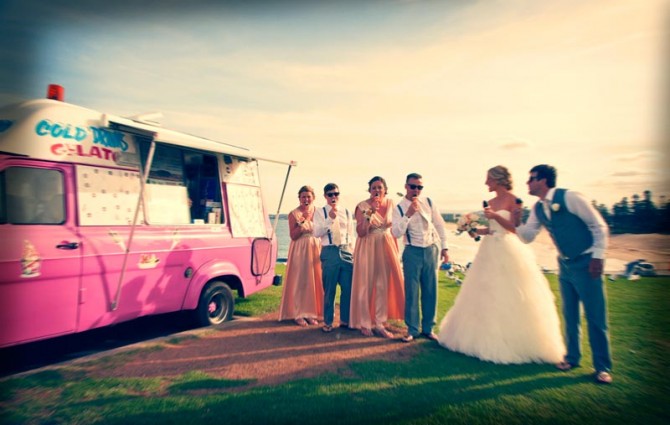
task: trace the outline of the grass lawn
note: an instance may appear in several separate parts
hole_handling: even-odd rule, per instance
[[[408,362],[393,363],[377,361],[351,363],[353,373],[324,375],[314,379],[299,380],[272,387],[259,387],[246,391],[230,391],[241,382],[216,378],[195,370],[178,377],[115,379],[93,379],[67,366],[0,381],[0,423],[33,424],[134,424],[191,423],[270,424],[506,424],[566,423],[595,424],[641,424],[670,423],[668,372],[670,278],[643,278],[634,282],[621,280],[607,283],[615,381],[610,387],[592,384],[589,346],[585,343],[582,367],[563,374],[549,365],[527,365],[505,366],[484,362],[445,350],[434,344],[422,343],[419,354]],[[277,310],[282,288],[271,289],[237,302],[237,314],[252,316]],[[440,274],[439,319],[453,303],[459,287]],[[558,300],[556,275],[547,276]]]

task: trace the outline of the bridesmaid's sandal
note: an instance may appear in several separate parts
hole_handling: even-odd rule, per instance
[[[307,322],[302,318],[297,318],[296,320],[295,318],[295,323],[299,326],[303,327],[307,326]]]
[[[319,323],[316,319],[312,318],[306,318],[307,324],[315,326],[319,324]]]
[[[361,328],[361,334],[367,337],[369,337],[373,336],[371,329],[367,328]]]
[[[325,325],[322,327],[322,331],[325,333],[329,333],[333,331],[333,327],[330,325]]]
[[[394,337],[392,333],[387,330],[383,327],[378,327],[374,329],[374,332],[383,338],[391,339]]]

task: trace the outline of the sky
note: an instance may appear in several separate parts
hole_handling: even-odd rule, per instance
[[[484,183],[488,168],[505,164],[513,174],[514,192],[528,204],[536,200],[527,193],[528,170],[536,164],[549,163],[558,169],[558,186],[574,189],[607,206],[650,189],[657,204],[664,195],[670,201],[668,161],[670,149],[670,0],[477,0],[193,1],[1,0],[0,7],[0,105],[44,96],[49,83],[63,85],[67,102],[121,116],[160,111],[164,127],[250,148],[258,156],[298,162],[290,174],[281,213],[296,207],[298,189],[305,184],[315,187],[319,206],[323,186],[330,181],[339,184],[342,204],[352,208],[368,196],[367,182],[376,175],[386,178],[392,198],[404,192],[405,175],[412,172],[422,173],[426,194],[443,212],[480,210],[482,199],[492,198]],[[263,162],[260,169],[264,193],[270,212],[276,212],[287,167]]]

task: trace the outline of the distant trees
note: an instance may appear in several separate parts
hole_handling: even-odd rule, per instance
[[[624,197],[610,209],[605,205],[592,199],[592,205],[601,215],[608,225],[612,234],[633,233],[641,234],[646,233],[657,233],[670,234],[670,201],[664,196],[659,196],[658,206],[653,202],[651,190],[645,190],[642,197],[637,194],[632,195],[630,202],[628,197]],[[461,214],[453,213],[441,214],[446,222],[456,222]],[[521,223],[527,222],[531,209],[534,204],[529,207],[523,206]],[[479,222],[485,223],[486,219],[480,211],[481,218]]]
[[[613,206],[611,213],[604,208],[597,207],[608,224],[612,233],[670,233],[670,206],[665,197],[661,195],[658,207],[653,201],[651,190],[645,190],[642,197],[637,194],[632,195],[630,203],[627,197],[622,198],[622,200]]]
[[[670,234],[670,204],[665,196],[660,196],[658,206],[653,202],[651,190],[645,190],[641,198],[638,194],[634,194],[629,202],[628,197],[624,197],[610,209],[605,205],[594,200],[592,202],[593,207],[599,212],[608,225],[612,234],[631,233],[659,233]],[[524,207],[522,222],[526,221],[530,212],[529,207]]]

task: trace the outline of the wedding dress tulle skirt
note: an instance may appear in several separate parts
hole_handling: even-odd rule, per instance
[[[530,248],[519,240],[517,236],[500,228],[494,235],[484,237],[452,307],[441,322],[438,340],[441,345],[451,350],[496,363],[511,364],[538,362],[556,363],[563,359],[565,348],[554,298],[546,279],[537,266],[534,254]]]

